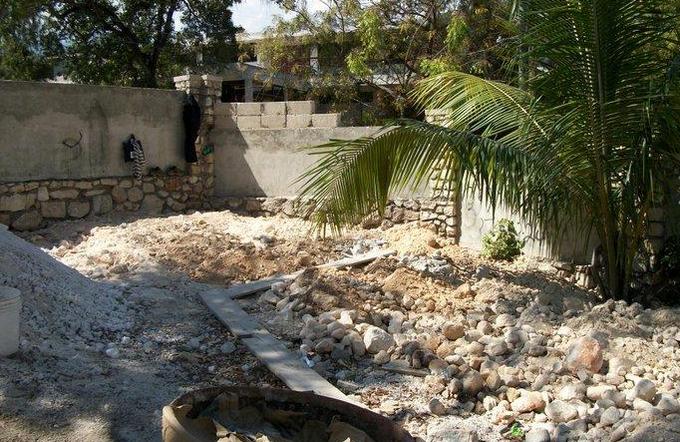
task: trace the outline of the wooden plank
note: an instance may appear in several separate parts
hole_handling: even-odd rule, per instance
[[[228,297],[223,289],[214,289],[203,292],[201,296],[205,304],[232,333],[241,339],[248,349],[291,389],[297,391],[312,391],[320,395],[334,398],[359,405],[364,406],[350,399],[316,372],[305,365],[289,352],[287,348],[241,308],[236,301]]]
[[[301,274],[303,270],[291,274],[273,277],[252,282],[231,286],[224,291],[225,295],[233,299],[240,299],[251,295],[258,292],[268,290],[273,284],[283,281],[288,281],[294,279]],[[345,258],[327,263],[315,267],[320,269],[327,268],[338,268],[347,267],[364,264],[379,258],[393,255],[397,252],[390,250],[381,250],[362,255]]]
[[[365,254],[346,258],[334,261],[318,266],[316,268],[338,268],[347,267],[364,264],[372,261],[379,258],[389,256],[396,254],[396,252],[392,250],[378,250]]]
[[[396,363],[393,361],[378,367],[378,368],[382,370],[395,373],[415,376],[420,377],[425,377],[429,374],[429,370],[416,369]]]
[[[233,299],[238,299],[246,297],[254,293],[267,290],[275,283],[294,279],[303,271],[299,271],[292,274],[279,276],[242,284],[235,285],[226,289],[224,294]]]

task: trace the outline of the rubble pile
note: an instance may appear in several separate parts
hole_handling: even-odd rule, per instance
[[[359,275],[353,286],[356,296],[334,296],[323,289],[331,284],[328,276],[309,269],[292,282],[280,282],[259,296],[257,304],[290,321],[299,323],[300,354],[304,361],[323,370],[334,364],[338,367],[355,367],[359,372],[351,383],[340,381],[339,387],[350,386],[354,393],[363,388],[361,379],[373,376],[376,370],[419,375],[428,394],[427,413],[438,416],[485,415],[494,424],[503,426],[519,425],[528,440],[620,440],[644,423],[660,419],[680,426],[680,408],[678,382],[680,378],[680,334],[676,325],[665,325],[654,318],[657,312],[643,308],[641,304],[609,301],[597,305],[593,294],[568,292],[568,297],[558,288],[531,289],[491,278],[488,271],[477,269],[476,276],[445,293],[430,293],[424,296],[411,295],[408,282],[416,270],[432,273],[429,269],[444,268],[446,276],[453,272],[439,253],[432,256],[394,260],[395,270],[379,284],[362,281]],[[678,311],[669,311],[666,319],[680,318]],[[662,360],[653,360],[651,354],[664,354]],[[355,305],[342,307],[348,300]]]

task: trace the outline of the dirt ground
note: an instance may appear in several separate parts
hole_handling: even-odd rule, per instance
[[[303,220],[276,217],[266,218],[241,217],[225,211],[140,219],[118,215],[75,222],[59,222],[44,230],[21,236],[68,267],[34,272],[29,264],[32,254],[13,242],[4,266],[23,278],[4,274],[0,259],[0,283],[10,281],[24,290],[24,328],[20,352],[0,363],[0,441],[160,441],[160,408],[185,391],[218,384],[283,386],[203,306],[197,294],[209,288],[260,279],[278,273],[287,273],[384,246],[397,251],[397,257],[381,259],[360,269],[326,270],[314,276],[315,295],[305,298],[304,306],[292,319],[256,296],[243,300],[242,306],[297,353],[302,343],[303,314],[313,318],[331,310],[351,309],[367,322],[389,324],[389,316],[400,309],[418,333],[439,334],[445,322],[475,316],[495,318],[501,309],[523,318],[532,331],[547,337],[548,354],[541,358],[517,359],[513,364],[522,369],[525,383],[532,384],[545,367],[563,358],[571,337],[599,333],[608,344],[605,356],[626,355],[664,390],[676,396],[680,370],[680,350],[664,345],[663,332],[677,323],[680,315],[677,310],[636,311],[634,316],[617,313],[619,307],[598,311],[595,294],[569,284],[550,264],[522,257],[514,263],[492,263],[416,225],[399,225],[388,229],[352,230],[339,237],[319,238]],[[412,433],[425,439],[439,424],[475,431],[480,440],[503,440],[501,433],[507,422],[496,420],[472,401],[473,410],[450,399],[447,405],[461,410],[441,416],[427,408],[429,401],[443,392],[433,393],[432,379],[384,372],[373,358],[337,359],[317,354],[314,368],[365,404],[403,424]],[[631,440],[656,440],[658,430],[660,438],[680,440],[678,421],[669,418],[650,430],[638,426],[627,431]],[[474,284],[474,297],[460,296],[463,283]],[[52,278],[70,282],[66,288],[49,283]],[[565,377],[552,376],[556,386]],[[538,416],[532,413],[525,421],[529,423]]]

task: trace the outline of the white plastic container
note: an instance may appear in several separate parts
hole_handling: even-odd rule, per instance
[[[13,287],[0,286],[0,357],[8,356],[14,353],[18,350],[20,336],[19,331],[21,304],[21,292]]]

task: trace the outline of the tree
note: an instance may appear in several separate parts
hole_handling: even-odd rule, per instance
[[[487,76],[498,75],[501,66],[499,54],[494,54],[493,49],[499,41],[513,34],[506,19],[509,8],[507,0],[465,0],[459,3],[448,0],[417,0],[409,2],[394,0],[375,0],[364,2],[353,0],[333,0],[326,3],[323,12],[310,13],[304,1],[292,0],[277,2],[292,15],[291,19],[281,20],[268,30],[265,39],[258,44],[258,51],[267,68],[273,73],[294,67],[297,76],[309,80],[312,96],[334,91],[332,84],[354,85],[354,94],[344,88],[343,93],[332,102],[343,111],[342,105],[358,100],[356,84],[367,85],[381,97],[383,110],[389,114],[404,115],[412,114],[412,101],[409,93],[417,80],[453,67]],[[310,46],[318,47],[319,70],[309,69],[308,54]],[[306,49],[307,54],[298,54],[294,47]]]
[[[224,61],[230,54],[226,48],[233,46],[236,28],[232,25],[230,8],[236,0],[172,0],[158,1],[120,0],[84,0],[56,1],[52,0],[17,2],[10,0],[2,0],[8,10],[16,11],[7,17],[7,28],[27,29],[30,37],[23,47],[30,55],[30,59],[48,60],[55,55],[64,60],[69,78],[79,82],[152,87],[171,84],[171,77],[191,68],[205,67],[205,63],[196,54],[207,54],[210,62]],[[32,44],[33,40],[43,39],[36,32],[48,35],[51,42],[58,42],[58,54],[53,47]],[[3,44],[2,50],[6,58],[15,53],[7,50],[8,45]],[[16,64],[29,57],[13,55]]]
[[[35,2],[28,1],[22,2],[0,0],[0,79],[30,80],[50,78],[53,70],[53,59],[48,55],[55,55],[60,54],[61,44],[52,32],[46,28],[45,20],[35,13],[36,9]]]
[[[680,142],[680,95],[678,91],[678,45],[672,38],[677,17],[659,0],[585,0],[577,3],[567,0],[525,0],[518,3],[516,19],[522,31],[513,61],[523,76],[510,85],[459,72],[448,72],[423,80],[412,95],[422,108],[444,109],[446,117],[440,126],[408,120],[373,137],[349,141],[335,141],[311,150],[322,158],[301,177],[302,196],[313,199],[317,223],[338,227],[358,221],[370,213],[382,211],[391,192],[422,183],[431,176],[434,164],[444,164],[449,184],[468,196],[480,191],[490,204],[504,203],[535,228],[557,235],[568,226],[581,224],[595,232],[601,244],[602,268],[594,273],[604,297],[630,299],[633,262],[646,232],[648,210],[661,202],[668,170],[679,166]]]

